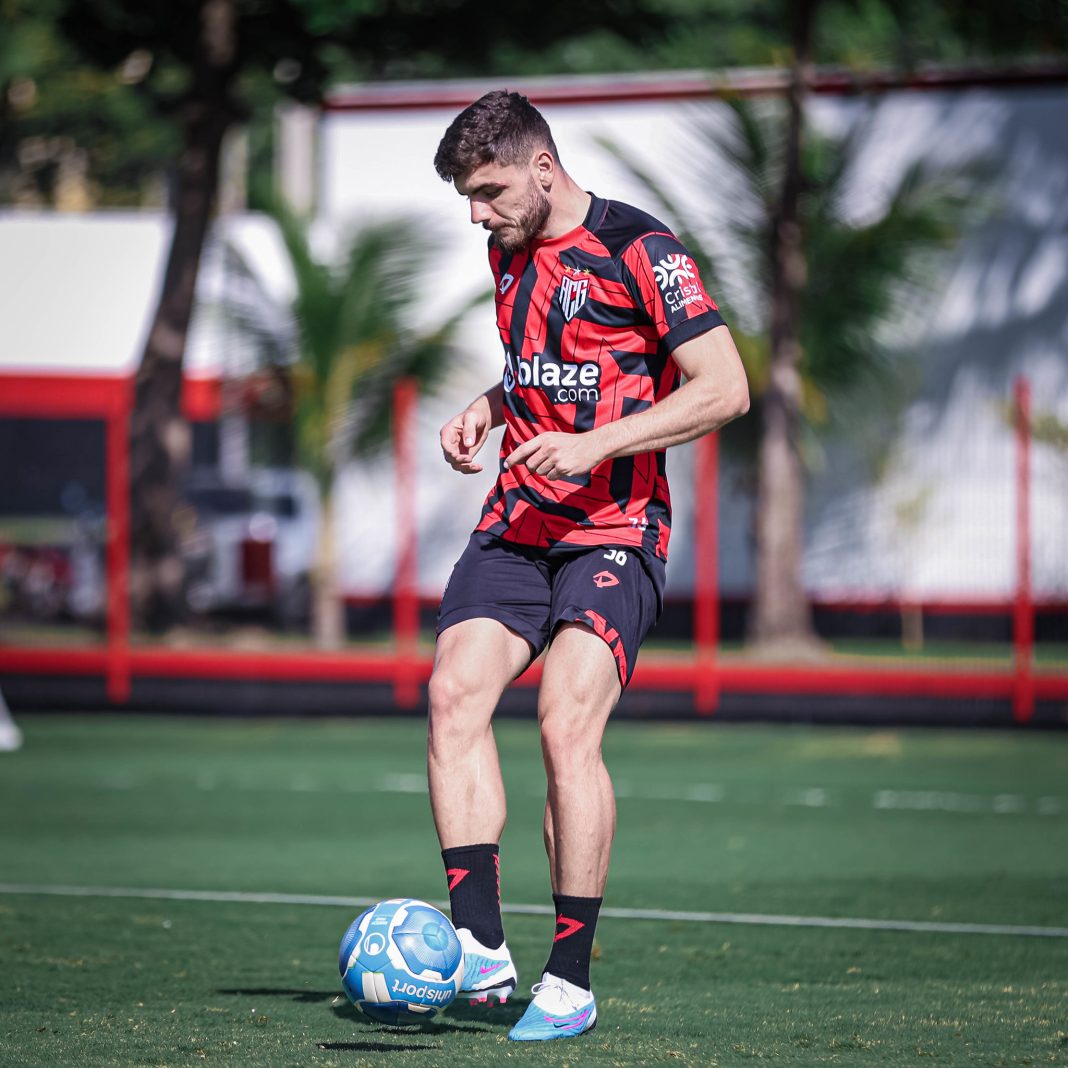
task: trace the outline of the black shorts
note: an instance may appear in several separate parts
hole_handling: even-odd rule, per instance
[[[473,618],[493,618],[525,638],[533,648],[532,660],[543,650],[560,623],[584,623],[603,639],[613,653],[622,687],[629,683],[641,643],[661,613],[664,563],[630,547],[599,546],[589,549],[544,551],[510,543],[484,532],[475,532],[454,568],[439,608],[437,634],[458,623]]]

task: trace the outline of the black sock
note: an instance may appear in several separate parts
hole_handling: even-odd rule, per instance
[[[442,850],[449,891],[452,923],[457,928],[468,928],[476,939],[490,949],[498,949],[504,940],[500,903],[499,848],[497,844],[478,844]]]
[[[577,897],[553,894],[557,918],[557,930],[545,971],[587,990],[591,989],[589,970],[596,925],[602,898]]]

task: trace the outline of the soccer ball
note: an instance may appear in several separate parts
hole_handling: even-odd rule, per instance
[[[431,1019],[455,999],[463,978],[463,952],[455,930],[447,916],[421,900],[398,898],[381,902],[359,916],[348,928],[340,942],[339,969],[344,992],[356,1007],[375,1021],[392,1025],[417,1024]]]

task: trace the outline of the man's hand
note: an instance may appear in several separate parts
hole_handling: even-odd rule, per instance
[[[456,470],[462,473],[476,473],[483,470],[482,465],[474,462],[474,458],[484,444],[491,428],[491,419],[489,407],[484,398],[480,398],[472,405],[449,420],[440,430],[440,441],[445,460]]]
[[[505,459],[504,466],[506,470],[517,464],[523,464],[531,471],[549,480],[585,475],[604,459],[593,432],[575,433],[548,432],[539,435],[520,445]]]

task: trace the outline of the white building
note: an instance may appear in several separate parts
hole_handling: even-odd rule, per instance
[[[998,200],[989,219],[963,237],[943,287],[911,334],[920,372],[911,398],[883,442],[858,450],[855,440],[832,443],[811,481],[804,579],[815,596],[833,600],[917,598],[927,600],[999,599],[1010,595],[1015,584],[1014,447],[1008,409],[1016,376],[1025,375],[1033,385],[1035,412],[1068,423],[1068,122],[1068,85],[1060,81],[962,87],[933,80],[880,94],[855,167],[846,212],[859,219],[879,214],[898,175],[917,159],[949,170],[981,159],[994,173]],[[465,203],[433,173],[432,157],[447,123],[467,103],[496,84],[448,84],[360,89],[337,93],[319,123],[319,212],[334,227],[381,212],[418,212],[445,246],[427,272],[427,302],[412,315],[433,315],[487,284],[484,233],[470,225]],[[654,210],[646,194],[603,146],[605,138],[627,147],[710,230],[727,209],[692,135],[694,123],[716,122],[724,107],[711,98],[704,76],[671,75],[659,78],[533,81],[520,86],[545,111],[566,168],[588,189]],[[425,589],[441,588],[495,472],[464,478],[441,468],[435,431],[447,417],[500,376],[502,357],[490,306],[469,322],[464,341],[469,355],[444,394],[421,409],[420,527],[441,551],[423,553],[421,580]],[[1036,594],[1048,598],[1068,596],[1068,455],[1040,442],[1033,449],[1033,567]],[[728,473],[721,486],[721,587],[728,594],[751,589],[750,506]],[[684,447],[669,457],[675,507],[669,589],[683,592],[692,584],[690,454]],[[378,471],[360,470],[347,480],[349,561],[367,553],[374,525],[356,501],[389,493]],[[815,123],[829,134],[847,129],[868,107],[859,97],[835,93],[836,80],[828,78],[810,105]],[[730,81],[738,92],[764,90],[775,77],[739,72]],[[360,582],[389,571],[389,545],[377,545]]]
[[[856,166],[848,211],[860,218],[879,212],[894,175],[919,158],[950,167],[981,156],[998,163],[1000,203],[993,216],[963,238],[948,278],[913,337],[920,370],[913,393],[884,440],[864,448],[846,439],[829,448],[811,483],[804,577],[813,595],[825,599],[999,600],[1014,587],[1014,451],[1006,407],[1019,374],[1032,381],[1036,412],[1068,424],[1068,84],[1062,79],[1011,86],[896,88],[882,94]],[[435,251],[411,269],[425,273],[425,299],[411,314],[426,323],[489,284],[484,233],[470,225],[465,204],[432,170],[433,150],[452,116],[490,85],[442,83],[339,91],[320,115],[290,117],[281,141],[289,146],[280,170],[292,191],[315,202],[323,247],[359,220],[392,212],[419,214]],[[133,373],[161,279],[170,223],[152,214],[49,215],[0,214],[0,286],[6,309],[0,332],[0,380],[21,374],[128,375]],[[716,121],[717,104],[703,75],[670,77],[531,82],[517,85],[543,107],[568,170],[590,190],[657,211],[600,141],[611,138],[641,159],[712,232],[724,208],[714,177],[694,151],[693,122]],[[439,593],[494,480],[494,462],[480,476],[455,475],[441,460],[436,433],[444,420],[500,377],[502,358],[491,307],[484,305],[470,317],[461,337],[466,355],[439,394],[419,404],[418,505],[421,593]],[[254,353],[218,312],[235,280],[221,259],[222,238],[239,246],[280,316],[293,291],[278,236],[263,218],[232,215],[221,220],[205,257],[200,306],[186,358],[187,377],[203,384],[250,368]],[[348,467],[339,486],[344,588],[365,595],[388,589],[394,569],[392,472],[388,457]],[[1046,599],[1068,597],[1068,454],[1038,442],[1033,451],[1033,557],[1035,592]],[[751,506],[728,465],[721,480],[720,583],[726,594],[745,594],[752,585]],[[683,446],[668,458],[675,506],[669,591],[684,593],[692,586],[692,453]],[[858,117],[860,98],[823,92],[813,97],[812,116],[825,131],[842,130]],[[731,83],[744,91],[768,87],[769,75],[739,73]],[[243,464],[239,428],[223,462]]]

